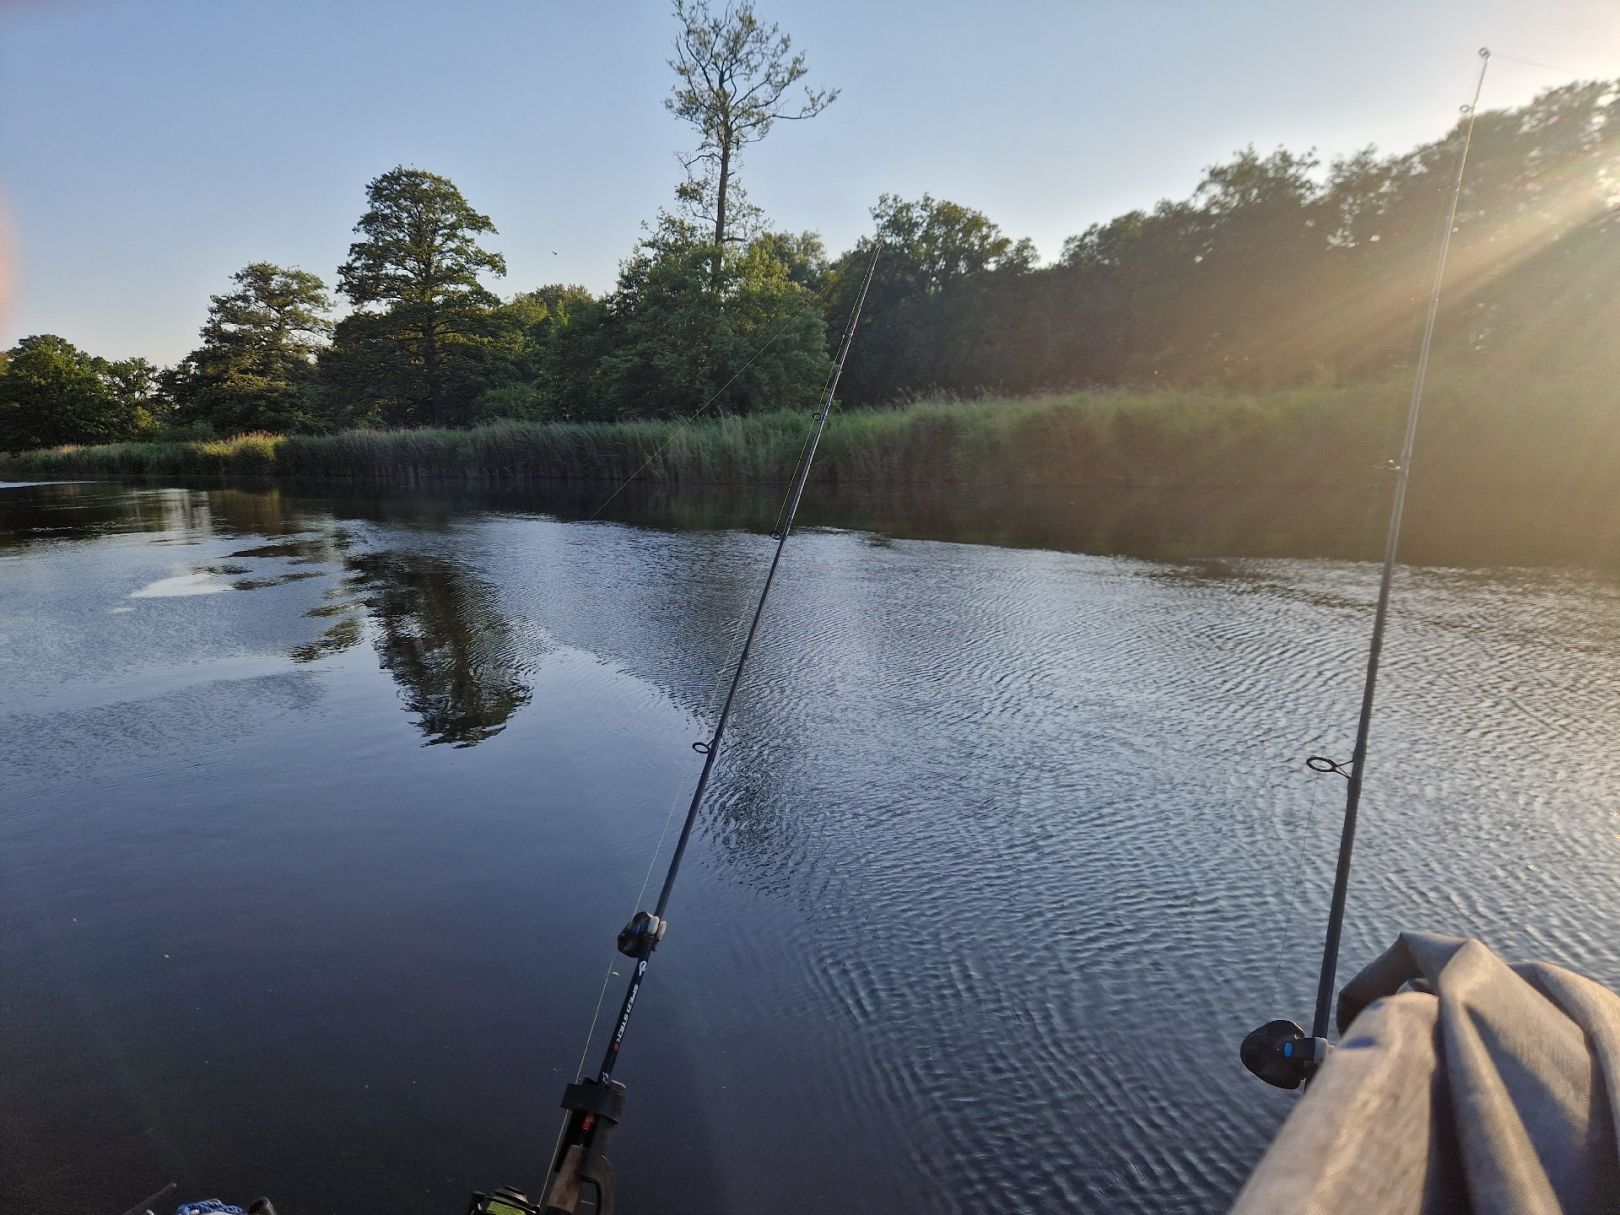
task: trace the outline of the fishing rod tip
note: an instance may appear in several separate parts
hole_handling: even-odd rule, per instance
[[[1478,56],[1483,59],[1487,59],[1491,57],[1491,52],[1489,48],[1481,46],[1478,51]]]

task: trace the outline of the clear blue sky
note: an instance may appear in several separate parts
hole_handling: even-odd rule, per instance
[[[605,291],[645,220],[669,200],[690,134],[663,109],[674,24],[663,0],[0,0],[0,187],[11,217],[12,303],[0,323],[0,347],[33,332],[55,332],[99,354],[172,362],[192,347],[209,299],[249,260],[300,266],[334,281],[371,178],[400,162],[446,174],[496,223],[511,274],[493,287],[505,294],[561,279]],[[742,165],[752,195],[779,227],[818,230],[837,253],[869,227],[868,209],[880,193],[935,194],[984,210],[1011,235],[1033,237],[1046,259],[1090,222],[1192,190],[1203,166],[1248,143],[1338,154],[1369,143],[1397,151],[1445,131],[1471,90],[1478,46],[1594,76],[1620,76],[1620,3],[1610,0],[1000,0],[758,0],[808,55],[814,81],[842,88],[841,99],[814,122],[782,124]],[[1486,104],[1514,105],[1570,76],[1496,59]]]

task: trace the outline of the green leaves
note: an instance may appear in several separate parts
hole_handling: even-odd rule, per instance
[[[300,269],[286,269],[264,262],[253,263],[233,275],[236,290],[212,297],[209,316],[201,331],[203,345],[198,354],[222,373],[244,374],[284,380],[306,370],[333,330],[327,314],[332,304],[320,277]]]
[[[480,272],[505,275],[505,259],[480,247],[476,237],[497,232],[489,217],[474,210],[453,183],[438,174],[399,166],[375,179],[367,187],[368,208],[354,229],[364,238],[350,245],[349,258],[339,270],[339,288],[355,306],[410,304],[429,310],[460,311],[495,305],[497,299],[478,281]]]
[[[353,344],[338,362],[370,366],[388,386],[386,398],[373,394],[367,405],[397,423],[462,420],[475,392],[467,394],[468,356],[483,358],[476,348],[492,342],[491,311],[499,301],[480,283],[479,274],[505,275],[505,259],[479,245],[478,236],[497,232],[490,218],[474,210],[453,183],[438,174],[399,166],[372,181],[367,188],[368,208],[354,230],[363,237],[353,244],[339,274],[339,286],[357,310],[337,331],[339,344]]]
[[[796,268],[803,273],[805,257],[796,266],[778,255],[785,248],[807,253],[802,238],[762,239],[741,250],[719,250],[710,244],[685,240],[678,225],[666,225],[623,267],[618,288],[607,304],[617,326],[612,347],[601,362],[603,416],[626,417],[689,414],[706,405],[719,414],[806,407],[814,401],[829,368],[825,322],[813,295],[791,277]]]
[[[113,362],[88,354],[59,336],[47,334],[23,338],[9,353],[0,380],[0,450],[18,451],[69,444],[100,443],[134,438],[153,427],[155,409],[153,369],[143,358]]]
[[[203,343],[164,378],[176,404],[180,423],[223,435],[263,430],[281,433],[322,429],[315,379],[315,360],[332,331],[329,297],[322,279],[309,272],[256,261],[231,276],[236,289],[212,297],[209,314],[200,334]]]
[[[837,89],[815,90],[805,87],[802,99],[788,97],[790,89],[808,73],[803,53],[791,54],[791,39],[775,25],[765,25],[757,18],[751,0],[728,6],[716,16],[706,0],[675,0],[674,13],[682,28],[676,39],[676,58],[669,62],[678,80],[665,105],[668,111],[697,129],[699,146],[682,160],[688,177],[676,194],[685,214],[712,230],[714,246],[727,246],[739,217],[757,221],[759,212],[746,203],[734,175],[744,147],[765,137],[778,120],[801,120],[817,115],[839,95]]]

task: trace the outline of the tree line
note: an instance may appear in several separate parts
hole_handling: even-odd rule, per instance
[[[658,214],[604,295],[559,282],[499,298],[487,284],[506,275],[494,225],[445,176],[401,165],[374,179],[335,285],[348,310],[338,318],[326,281],[309,271],[256,261],[212,299],[197,347],[174,367],[101,359],[52,334],[23,338],[0,363],[0,450],[145,437],[201,437],[247,432],[316,433],[356,427],[466,426],[499,419],[611,420],[803,407],[816,397],[869,255],[882,244],[863,329],[842,384],[846,401],[877,405],[924,395],[1013,395],[1073,386],[1212,385],[1242,390],[1381,377],[1410,360],[1462,128],[1399,156],[1366,149],[1325,164],[1313,153],[1243,151],[1207,169],[1192,195],[1095,224],[1068,240],[1050,265],[978,210],[939,198],[883,195],[872,209],[872,233],[835,258],[816,234],[777,231],[747,198],[737,172],[745,148],[782,121],[812,118],[836,98],[835,90],[795,89],[808,70],[788,38],[745,3],[716,13],[701,0],[677,0],[676,84],[667,103],[698,135],[672,209]],[[1522,108],[1480,115],[1459,218],[1442,348],[1459,360],[1584,355],[1545,340],[1551,312],[1578,304],[1584,315],[1613,304],[1616,200],[1620,200],[1620,96],[1611,82],[1580,82],[1547,91]]]

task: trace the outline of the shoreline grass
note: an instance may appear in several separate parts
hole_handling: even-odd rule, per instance
[[[72,446],[0,456],[0,479],[46,479],[76,476],[278,476],[400,481],[451,479],[467,481],[623,481],[633,478],[666,483],[776,482],[790,479],[810,426],[807,414],[781,412],[700,420],[569,423],[502,421],[470,429],[358,430],[320,436],[248,434],[215,440]],[[1295,392],[1248,397],[1168,391],[1155,393],[1079,392],[1010,400],[923,401],[893,409],[858,409],[834,412],[813,473],[816,480],[877,484],[917,481],[1036,483],[1128,479],[1211,464],[1260,435],[1303,431],[1307,417],[1337,414],[1338,393]]]
[[[1387,460],[1405,402],[1400,385],[1367,385],[1242,394],[1187,390],[1083,391],[1007,400],[921,401],[896,408],[835,411],[812,474],[814,481],[876,486],[920,483],[1011,486],[1272,487],[1366,483]],[[359,430],[319,436],[250,434],[217,440],[69,447],[0,456],[0,479],[25,480],[130,476],[233,476],[340,479],[380,482],[622,482],[633,479],[669,485],[763,483],[789,481],[809,430],[809,415],[781,412],[694,421],[498,422],[471,429]],[[1564,452],[1583,460],[1592,450],[1570,442],[1572,431],[1602,429],[1613,452],[1613,417],[1544,384],[1533,401],[1497,389],[1475,391],[1454,380],[1434,389],[1419,442],[1429,479],[1568,488]],[[1546,449],[1548,411],[1563,413],[1558,456]],[[1527,443],[1552,459],[1526,461]],[[1522,421],[1539,415],[1536,431]]]

